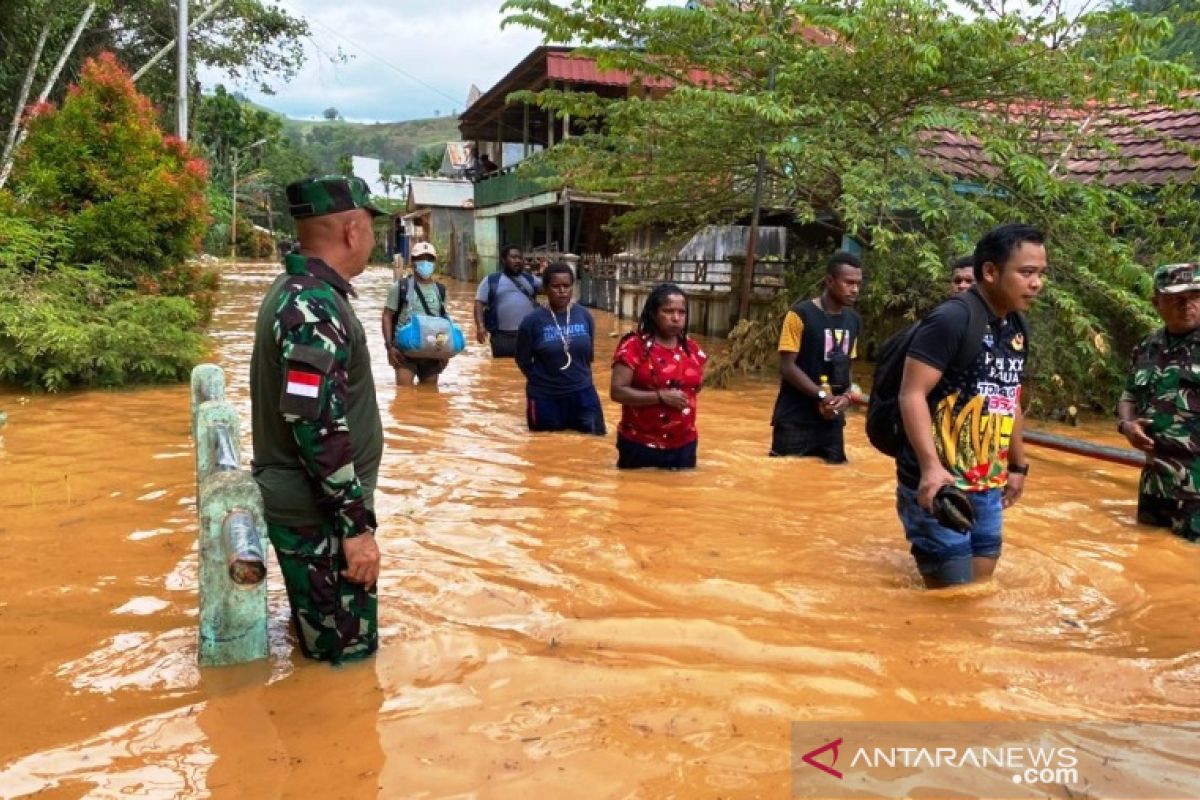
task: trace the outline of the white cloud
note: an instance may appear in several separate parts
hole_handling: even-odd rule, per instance
[[[463,110],[471,83],[486,91],[541,42],[539,33],[514,26],[501,30],[500,0],[343,0],[334,4],[324,0],[284,0],[278,5],[310,21],[314,41],[305,43],[309,61],[291,83],[275,85],[275,95],[264,95],[253,85],[235,83],[218,70],[202,70],[198,76],[207,89],[220,82],[257,102],[295,118],[319,117],[326,108],[336,107],[346,119],[384,121],[431,117]],[[354,58],[346,64],[331,64],[321,51],[332,52],[339,48]]]

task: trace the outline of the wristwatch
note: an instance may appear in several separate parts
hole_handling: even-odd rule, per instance
[[[818,390],[815,398],[819,401],[827,400],[828,394],[825,390]]]
[[[1008,464],[1008,473],[1019,474],[1027,477],[1029,470],[1029,464],[1027,463],[1023,465],[1018,465]]]
[[[1124,426],[1132,420],[1120,419],[1117,424],[1117,431],[1123,435],[1124,435]]]

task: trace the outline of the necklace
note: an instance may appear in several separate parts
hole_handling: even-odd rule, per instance
[[[569,342],[571,326],[570,318],[572,303],[569,303],[566,310],[566,317],[565,321],[566,331],[559,325],[556,312],[551,308],[547,309],[550,311],[551,317],[563,346],[564,353],[566,357],[566,363],[558,369],[563,371],[569,368],[572,363],[572,357],[569,348]]]

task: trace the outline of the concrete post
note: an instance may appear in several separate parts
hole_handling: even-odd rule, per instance
[[[224,372],[220,367],[214,364],[200,364],[194,368],[191,374],[191,392],[192,432],[194,442],[196,434],[196,418],[200,404],[206,401],[221,401],[225,400],[224,390],[225,386]]]
[[[267,603],[264,550],[261,532],[265,529],[258,486],[246,470],[215,472],[202,482],[200,515],[199,662],[203,667],[241,663],[266,658],[268,654],[267,623]],[[250,583],[235,583],[234,577]]]
[[[224,399],[224,376],[220,368],[209,364],[197,366],[192,375],[193,431],[196,450],[197,504],[199,515],[199,661],[202,666],[235,664],[264,658],[268,655],[265,523],[261,493],[249,472],[239,468],[239,419],[235,408]]]

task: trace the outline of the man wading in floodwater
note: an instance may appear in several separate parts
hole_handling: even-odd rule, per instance
[[[1129,377],[1118,406],[1119,418],[1118,429],[1133,446],[1150,454],[1140,479],[1138,495],[1138,521],[1143,524],[1168,528],[1191,541],[1200,541],[1200,264],[1181,264],[1159,267],[1154,274],[1154,305],[1165,325],[1148,336],[1134,350]]]
[[[1022,439],[1021,385],[1029,346],[1022,316],[1041,290],[1048,263],[1042,233],[1028,225],[1010,224],[993,229],[980,240],[974,252],[976,287],[965,294],[973,305],[946,301],[922,320],[908,347],[898,399],[906,439],[897,456],[897,510],[919,570],[928,588],[940,588],[991,576],[1001,552],[1002,511],[1019,500],[1028,470]],[[974,511],[973,523],[965,533],[945,526],[932,512],[936,497],[946,484],[966,492]],[[961,350],[978,347],[977,355],[961,369],[956,364]],[[974,328],[982,342],[969,332]]]
[[[516,356],[517,331],[525,316],[539,307],[535,296],[542,288],[541,278],[528,274],[520,247],[509,245],[502,248],[500,254],[500,270],[487,276],[480,282],[474,305],[474,313],[477,341],[482,344],[490,340],[493,358],[511,358]]]
[[[372,218],[382,213],[371,207],[366,185],[360,178],[331,176],[292,183],[286,190],[290,211],[297,223],[301,252],[286,256],[285,269],[268,290],[257,316],[250,377],[254,460],[252,473],[262,492],[269,535],[280,563],[300,648],[307,657],[335,663],[367,657],[377,649],[378,637],[376,584],[381,558],[375,539],[374,489],[384,443],[365,333],[347,298],[355,293],[348,281],[362,273],[374,245]]]

